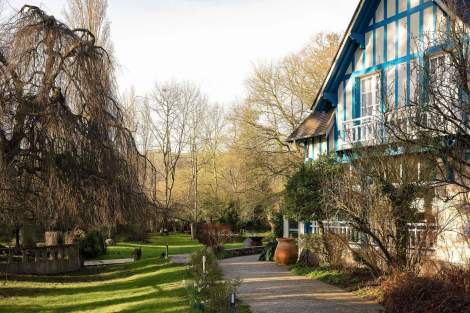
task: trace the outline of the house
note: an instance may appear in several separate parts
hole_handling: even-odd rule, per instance
[[[305,161],[317,159],[319,155],[334,152],[340,159],[358,145],[365,146],[375,145],[383,143],[383,138],[379,138],[373,130],[377,125],[376,115],[383,107],[385,100],[381,88],[387,88],[387,102],[399,107],[404,104],[413,92],[416,73],[413,73],[413,63],[419,61],[418,42],[423,41],[424,37],[434,33],[441,27],[445,27],[446,17],[455,12],[464,23],[470,23],[470,0],[361,0],[350,23],[326,78],[312,106],[312,112],[289,137],[287,141],[302,145],[305,152]],[[314,222],[296,222],[284,220],[284,237],[292,236],[295,232],[301,234],[315,231]],[[463,244],[451,252],[445,251],[436,252],[442,259],[453,262],[467,262],[470,258],[468,247]],[[445,56],[436,49],[436,53],[430,57],[429,63],[438,62]],[[337,227],[346,227],[345,223],[338,221]],[[453,235],[449,234],[442,240],[447,241]],[[450,5],[456,9],[451,12]]]

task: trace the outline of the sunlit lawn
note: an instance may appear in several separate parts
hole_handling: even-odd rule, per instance
[[[197,240],[192,240],[188,234],[174,233],[169,236],[162,236],[159,234],[154,234],[150,236],[148,243],[123,242],[119,242],[114,246],[109,246],[107,250],[107,254],[100,257],[97,259],[119,259],[131,257],[132,253],[135,248],[142,248],[142,259],[160,257],[165,250],[166,243],[168,243],[170,255],[191,253],[203,247]]]
[[[142,257],[143,259],[159,257],[165,252],[166,243],[168,243],[170,255],[191,253],[203,247],[197,240],[191,240],[189,235],[187,234],[176,233],[169,236],[162,236],[158,234],[152,235],[149,239],[149,243],[118,242],[115,246],[108,247],[107,254],[100,257],[97,259],[119,259],[131,257],[132,251],[136,248],[142,248]],[[228,249],[235,248],[239,248],[243,246],[243,243],[228,243],[223,246]]]
[[[150,243],[142,245],[131,243],[122,243],[110,248],[109,255],[105,258],[113,258],[128,257],[135,246],[143,247],[143,259],[134,263],[110,267],[92,268],[86,268],[79,272],[66,275],[48,276],[22,276],[13,280],[2,277],[0,281],[0,312],[153,312],[189,312],[186,294],[182,281],[189,278],[187,267],[168,264],[159,257],[164,248],[162,236],[152,236]],[[193,252],[202,246],[198,243],[189,239],[188,235],[175,234],[167,237],[172,254]]]

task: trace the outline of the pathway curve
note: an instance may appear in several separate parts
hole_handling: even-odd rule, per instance
[[[130,263],[134,262],[134,259],[132,258],[128,258],[124,259],[118,259],[98,260],[92,260],[84,261],[84,265],[85,267],[92,266],[113,265],[114,265]]]
[[[258,255],[223,259],[220,263],[226,278],[240,278],[242,283],[238,292],[241,299],[250,306],[252,313],[302,313],[306,312],[323,313],[374,313],[381,312],[381,306],[364,300],[348,292],[317,280],[313,280],[303,276],[298,276],[291,273],[286,266],[279,266],[274,263],[257,261]]]

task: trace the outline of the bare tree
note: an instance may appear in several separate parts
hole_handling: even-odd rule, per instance
[[[68,0],[66,8],[63,12],[67,24],[72,28],[80,28],[87,29],[95,36],[96,44],[104,48],[109,54],[113,54],[113,46],[110,35],[110,22],[107,17],[108,1],[106,0]]]
[[[403,154],[395,156],[390,155],[390,148],[391,147],[373,147],[356,150],[353,161],[348,165],[340,165],[344,169],[339,174],[325,180],[322,187],[323,198],[322,202],[329,220],[340,220],[347,221],[350,226],[358,234],[354,240],[360,245],[351,244],[352,237],[343,238],[345,246],[375,273],[380,274],[397,269],[416,269],[434,242],[438,233],[447,225],[440,225],[438,230],[435,224],[437,213],[433,211],[433,199],[435,190],[428,175],[430,168],[425,166],[422,162],[422,155],[413,153],[413,147],[403,148]],[[412,236],[410,229],[419,226],[418,235]]]
[[[340,35],[333,33],[320,33],[313,38],[301,52],[287,56],[279,62],[256,65],[254,71],[247,81],[247,89],[246,110],[250,110],[249,118],[245,118],[241,120],[255,130],[262,144],[257,146],[256,153],[263,154],[266,160],[263,165],[267,173],[279,176],[288,177],[297,166],[303,157],[298,153],[291,153],[295,146],[290,144],[285,141],[287,137],[296,128],[309,112],[315,95],[319,90],[339,45]],[[284,160],[281,162],[275,162],[276,156]]]
[[[224,170],[224,164],[222,157],[226,152],[226,119],[223,108],[216,104],[208,106],[203,126],[203,154],[204,158],[203,162],[204,168],[202,168],[204,178],[203,182],[204,188],[200,195],[204,202],[203,207],[205,216],[213,216],[213,211],[221,211],[223,189],[221,180]],[[200,216],[204,213],[200,211]]]
[[[147,159],[138,153],[132,135],[125,126],[121,108],[115,99],[112,76],[109,70],[112,66],[105,49],[95,45],[95,35],[84,29],[73,30],[36,7],[26,5],[9,22],[1,25],[0,30],[0,204],[2,223],[14,223],[17,230],[23,225],[32,221],[46,227],[65,230],[78,226],[86,229],[97,225],[143,219],[147,208],[152,205],[142,187],[144,178],[139,170],[152,168]]]
[[[152,111],[152,127],[156,148],[155,152],[161,160],[158,164],[160,164],[160,171],[164,181],[163,202],[163,206],[165,210],[164,223],[167,223],[170,212],[173,208],[173,189],[175,185],[177,166],[181,156],[187,146],[188,138],[188,133],[190,132],[188,119],[191,111],[201,100],[201,94],[198,88],[192,84],[187,82],[167,82],[160,84],[156,84],[151,97],[150,107]]]
[[[125,119],[125,123],[126,127],[130,130],[135,138],[138,132],[139,122],[139,101],[135,91],[135,87],[131,87],[130,89],[122,93],[120,99],[122,104],[123,110],[123,115]]]
[[[384,120],[391,139],[399,143],[412,144],[421,150],[427,152],[424,156],[432,163],[435,170],[434,181],[441,186],[449,184],[458,187],[461,193],[466,193],[470,191],[470,164],[467,159],[470,140],[468,133],[468,117],[470,113],[469,99],[470,91],[470,52],[468,38],[470,34],[468,25],[464,24],[458,17],[458,8],[452,5],[453,1],[448,1],[452,10],[450,16],[437,22],[437,31],[425,34],[421,40],[416,39],[415,47],[422,58],[414,62],[411,70],[415,78],[411,83],[412,90],[409,97],[402,100],[406,105],[397,109],[389,105]],[[459,196],[459,192],[451,194],[451,197]]]
[[[200,154],[205,145],[203,136],[207,118],[207,110],[208,106],[206,97],[200,96],[198,100],[194,102],[188,115],[188,129],[189,133],[188,138],[188,145],[190,154],[191,166],[191,184],[190,182],[191,190],[192,209],[191,220],[191,235],[193,239],[195,239],[196,233],[196,229],[199,218],[199,193],[199,177],[203,161]]]

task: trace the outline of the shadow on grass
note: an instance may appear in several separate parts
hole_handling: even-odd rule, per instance
[[[102,282],[129,277],[136,274],[145,273],[152,271],[159,267],[169,266],[169,263],[165,263],[161,258],[153,258],[133,263],[118,265],[85,267],[78,271],[72,273],[52,275],[18,275],[8,274],[8,281],[47,283],[74,283],[97,282]],[[5,274],[1,274],[0,281],[5,281]]]
[[[187,271],[184,267],[177,267],[171,263],[155,264],[150,260],[138,262],[136,268],[131,268],[114,273],[104,281],[98,279],[91,282],[102,282],[104,283],[96,286],[78,286],[47,288],[33,287],[29,288],[25,287],[12,287],[2,288],[0,284],[0,296],[9,297],[46,295],[50,296],[69,295],[73,295],[79,293],[86,293],[116,291],[147,286],[157,283],[169,283],[177,281],[178,278],[184,277]],[[39,282],[54,283],[70,283],[71,281],[65,281],[61,279],[64,277],[49,277],[53,279],[47,280],[47,276],[38,277]],[[88,277],[83,277],[86,279],[77,282],[89,282]],[[38,282],[38,280],[29,280],[26,282]],[[170,270],[169,272],[162,272],[165,270]],[[76,283],[77,281],[73,280],[72,283]],[[173,267],[176,270],[171,270]]]
[[[5,276],[0,276],[0,312],[14,313],[19,312],[31,313],[44,312],[50,313],[69,312],[80,312],[92,310],[96,312],[147,312],[177,313],[189,311],[186,291],[181,283],[183,279],[188,279],[190,274],[186,266],[169,264],[158,256],[160,250],[155,247],[148,247],[145,259],[132,263],[112,266],[88,267],[74,273],[57,275],[9,275],[8,282],[4,280]],[[181,236],[175,235],[171,239],[174,244],[179,243],[180,247],[174,249],[194,249],[186,234]],[[152,241],[161,241],[161,237],[156,237]],[[134,245],[129,244],[129,248]]]
[[[184,298],[184,291],[182,288],[174,290],[160,290],[162,289],[157,287],[155,291],[146,293],[142,295],[122,297],[114,299],[93,301],[89,302],[70,305],[59,305],[55,307],[50,307],[35,305],[0,305],[0,312],[23,312],[27,313],[34,312],[41,312],[45,311],[53,313],[66,312],[81,312],[89,310],[97,310],[112,306],[124,305],[128,308],[118,311],[121,312],[173,312],[166,309],[177,308],[179,312],[187,306],[187,302]],[[159,301],[159,298],[172,298],[172,301]]]

